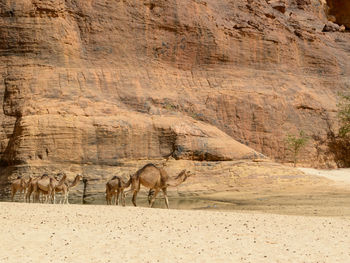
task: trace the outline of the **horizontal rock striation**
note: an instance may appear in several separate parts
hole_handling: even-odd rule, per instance
[[[325,136],[328,127],[335,124],[337,94],[350,89],[350,34],[338,32],[321,32],[328,20],[324,3],[317,0],[300,0],[278,1],[278,5],[264,0],[251,1],[181,0],[148,0],[144,1],[128,0],[65,0],[1,0],[0,5],[0,94],[3,98],[1,115],[0,150],[1,160],[4,167],[2,178],[13,175],[18,167],[37,165],[47,167],[72,164],[118,166],[123,161],[161,159],[171,156],[178,160],[221,161],[262,158],[260,153],[280,161],[286,154],[284,139],[287,134],[302,129],[310,135]],[[306,163],[325,163],[323,155],[317,152],[312,141],[308,146]]]

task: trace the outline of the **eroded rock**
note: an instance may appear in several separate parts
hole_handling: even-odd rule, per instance
[[[49,1],[9,0],[0,5],[0,73],[3,79],[0,83],[1,107],[0,152],[3,166],[1,179],[10,176],[20,167],[22,172],[29,171],[32,166],[43,167],[78,165],[82,167],[92,165],[118,166],[121,160],[161,159],[172,153],[176,159],[219,161],[253,158],[260,153],[277,160],[286,159],[285,135],[302,129],[308,134],[326,135],[326,128],[336,122],[337,93],[348,90],[350,83],[349,34],[321,34],[326,18],[322,5],[313,1],[286,1],[287,15],[278,14],[265,0],[251,1],[188,1],[182,0],[160,1]],[[310,143],[302,160],[310,164],[321,163],[325,160]]]

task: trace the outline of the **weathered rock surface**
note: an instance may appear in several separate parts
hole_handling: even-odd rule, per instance
[[[278,160],[285,156],[284,136],[288,133],[303,129],[309,134],[325,135],[328,125],[335,125],[337,93],[350,90],[350,34],[337,32],[321,32],[327,21],[324,5],[317,0],[283,0],[286,8],[282,13],[266,1],[227,0],[223,1],[209,0],[149,0],[145,1],[127,0],[110,1],[102,0],[83,0],[0,0],[0,6],[0,94],[3,98],[2,103],[0,139],[0,153],[3,166],[1,179],[20,172],[30,171],[30,166],[57,167],[68,170],[73,165],[84,166],[95,165],[116,167],[130,160],[149,160],[166,158],[170,155],[177,159],[190,160],[225,161],[246,158],[262,158],[258,152]],[[308,163],[324,162],[324,156],[315,150],[311,142],[306,153]],[[332,4],[330,11],[345,24],[348,12],[340,13]]]
[[[327,1],[329,8],[329,15],[334,16],[335,18],[335,20],[338,24],[343,25],[349,29],[350,29],[350,2],[345,0],[327,0]]]

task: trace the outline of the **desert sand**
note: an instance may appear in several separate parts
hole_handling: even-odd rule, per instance
[[[350,185],[350,170],[349,168],[337,169],[324,169],[304,168],[297,168],[307,174],[319,176],[324,177],[331,180],[340,185]]]
[[[0,237],[1,241],[0,262],[149,262],[333,262],[350,262],[350,217],[316,217],[267,214],[255,212],[228,212],[154,209],[127,207],[83,205],[59,205],[12,203],[1,202],[0,207]]]

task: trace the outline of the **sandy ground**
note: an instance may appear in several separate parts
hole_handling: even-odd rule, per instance
[[[319,176],[324,177],[328,179],[332,180],[337,183],[347,185],[345,184],[350,184],[350,170],[349,168],[339,169],[323,170],[310,168],[297,168],[307,174]]]
[[[127,262],[333,262],[350,262],[350,217],[315,217],[279,215],[245,212],[226,212],[175,210],[106,206],[54,205],[11,203],[2,202],[0,206],[0,262]]]

